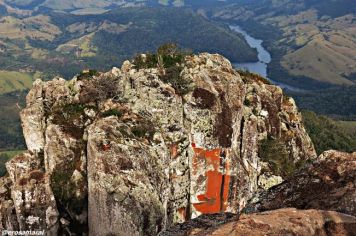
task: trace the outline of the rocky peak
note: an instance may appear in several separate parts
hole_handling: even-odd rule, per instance
[[[259,76],[234,70],[229,61],[221,56],[204,53],[197,55],[190,55],[179,61],[173,63],[165,57],[158,57],[158,66],[147,66],[152,56],[144,54],[136,64],[126,60],[121,69],[115,68],[106,73],[86,72],[69,81],[59,78],[46,82],[37,80],[27,97],[27,106],[21,113],[22,124],[28,151],[6,164],[10,176],[0,180],[6,182],[8,187],[2,191],[0,214],[2,228],[47,229],[55,233],[70,233],[88,232],[92,235],[154,235],[175,223],[180,223],[203,214],[225,212],[239,213],[258,189],[267,189],[285,179],[300,165],[316,157],[313,146],[302,124],[301,117],[292,98],[285,96],[281,88],[270,84]]]

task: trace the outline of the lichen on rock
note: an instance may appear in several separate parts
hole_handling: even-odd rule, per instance
[[[8,163],[9,185],[4,193],[11,190],[13,194],[21,194],[25,191],[33,191],[45,205],[37,211],[24,221],[22,210],[18,207],[22,200],[14,195],[1,198],[1,208],[5,204],[16,212],[18,222],[14,221],[13,211],[0,210],[3,228],[10,227],[30,228],[29,224],[35,224],[43,228],[52,228],[56,223],[58,232],[74,232],[83,231],[93,235],[155,235],[175,223],[180,223],[207,213],[227,212],[238,213],[259,188],[267,188],[272,185],[261,180],[266,175],[277,175],[268,160],[262,161],[259,147],[262,141],[268,138],[279,140],[286,150],[285,160],[294,163],[316,158],[314,148],[302,124],[300,115],[293,100],[285,97],[282,90],[253,75],[244,75],[235,70],[228,60],[219,55],[203,53],[198,55],[188,55],[170,64],[170,68],[179,67],[179,71],[170,71],[157,61],[158,65],[140,67],[126,60],[121,69],[115,68],[106,73],[91,73],[66,81],[59,78],[48,82],[36,81],[27,98],[27,107],[20,113],[29,152],[21,155]],[[43,174],[43,179],[31,180],[31,171],[36,171],[37,175]],[[18,166],[22,158],[35,163]],[[47,219],[37,224],[37,219]]]

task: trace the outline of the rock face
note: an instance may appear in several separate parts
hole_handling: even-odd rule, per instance
[[[40,161],[37,157],[30,153],[24,153],[9,161],[6,165],[10,176],[2,179],[3,185],[1,193],[0,217],[2,224],[2,229],[13,230],[23,229],[30,230],[48,229],[48,232],[57,232],[58,223],[57,225],[58,212],[56,202],[50,184],[49,176],[44,173],[40,166]]]
[[[356,216],[356,153],[350,154],[334,151],[327,151],[321,155],[308,167],[291,177],[283,183],[270,189],[259,197],[259,199],[246,207],[246,211],[264,211],[287,207],[294,207],[300,209],[314,209],[331,210],[340,212],[351,215]]]
[[[317,235],[355,235],[356,229],[356,217],[346,215],[332,211],[312,210],[298,210],[294,208],[288,208],[271,211],[246,215],[242,214],[238,220],[238,216],[228,215],[213,215],[195,219],[180,225],[178,225],[163,233],[159,236],[202,236],[217,235],[221,236],[240,235],[254,235],[258,236],[269,235],[298,235],[302,236]]]
[[[1,180],[7,183],[1,194],[1,228],[48,228],[55,232],[88,232],[92,235],[154,235],[173,224],[182,222],[206,213],[228,212],[239,213],[258,188],[266,189],[281,182],[281,169],[294,168],[299,164],[316,157],[313,146],[301,123],[301,117],[292,99],[285,96],[280,88],[270,84],[256,75],[238,73],[225,58],[218,55],[201,54],[194,56],[187,56],[181,68],[178,80],[167,82],[165,69],[160,68],[136,69],[132,63],[126,61],[120,69],[115,68],[109,72],[93,76],[83,75],[68,81],[58,78],[48,82],[36,81],[27,98],[27,106],[21,113],[24,134],[29,152],[19,156],[6,165],[10,176]],[[268,163],[268,149],[259,148],[260,144],[272,141],[280,148],[284,159]],[[20,194],[30,195],[30,208],[23,209],[24,201]],[[177,85],[187,89],[183,92],[178,90]],[[47,221],[36,221],[40,218]]]

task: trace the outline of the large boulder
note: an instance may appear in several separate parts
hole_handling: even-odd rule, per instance
[[[300,209],[312,209],[331,210],[340,212],[351,215],[356,216],[356,153],[351,154],[335,151],[326,151],[316,159],[313,163],[292,176],[283,183],[268,190],[255,199],[246,207],[245,211],[263,211],[289,207],[294,207]]]
[[[294,208],[287,208],[277,210],[251,214],[237,216],[225,214],[204,216],[173,227],[167,231],[160,234],[160,236],[208,236],[217,235],[221,236],[240,235],[252,235],[256,236],[271,235],[296,235],[300,236],[321,235],[338,235],[342,236],[347,235],[355,235],[356,229],[356,217],[351,216],[332,211],[312,210],[298,210]]]
[[[183,63],[170,70],[159,67],[137,69],[137,65],[125,61],[121,69],[115,68],[106,73],[83,73],[69,82],[59,78],[48,82],[36,81],[27,98],[27,106],[21,114],[25,137],[30,153],[23,156],[35,165],[8,165],[11,192],[36,191],[26,184],[17,187],[17,179],[26,178],[31,171],[41,171],[43,177],[36,189],[46,196],[54,196],[58,214],[59,232],[69,232],[74,233],[89,232],[94,235],[122,234],[135,235],[154,235],[175,223],[180,223],[207,213],[228,212],[239,213],[258,189],[266,189],[281,182],[301,164],[316,157],[313,145],[302,124],[302,119],[293,100],[283,94],[283,90],[255,74],[240,73],[233,69],[229,61],[221,56],[204,53],[186,57]],[[15,207],[21,203],[15,195],[0,201]],[[14,219],[10,213],[4,219]],[[55,209],[54,202],[46,200]]]

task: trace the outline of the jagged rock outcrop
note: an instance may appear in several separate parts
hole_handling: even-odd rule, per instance
[[[3,229],[12,230],[26,229],[27,230],[39,230],[48,229],[48,233],[56,233],[58,229],[58,224],[57,219],[59,214],[57,209],[56,200],[53,194],[50,182],[49,175],[45,174],[40,165],[40,159],[29,152],[17,156],[6,164],[9,176],[2,179],[3,184],[1,194],[0,217]]]
[[[356,217],[355,217],[332,211],[312,210],[298,210],[294,208],[288,208],[265,212],[238,216],[225,214],[215,215],[207,215],[173,227],[167,231],[160,234],[160,236],[202,236],[217,235],[221,236],[240,235],[252,235],[256,236],[271,235],[296,235],[300,236],[321,235],[338,235],[342,236],[347,235],[355,235],[356,229]]]
[[[326,151],[315,160],[314,163],[297,173],[281,184],[270,189],[252,202],[246,207],[246,211],[264,211],[287,207],[294,207],[300,209],[313,209],[332,210],[351,215],[356,216],[356,153],[351,154],[334,151]]]
[[[125,61],[121,69],[114,68],[111,72],[93,75],[83,74],[69,81],[58,78],[48,82],[36,81],[27,98],[27,106],[21,113],[24,134],[29,151],[25,159],[28,163],[33,160],[34,164],[22,171],[23,163],[18,156],[7,165],[10,178],[2,179],[8,183],[1,200],[1,228],[7,228],[7,224],[24,229],[30,227],[23,223],[24,209],[18,207],[22,200],[17,197],[17,192],[30,191],[29,200],[44,203],[39,210],[26,212],[26,218],[46,215],[49,220],[38,224],[37,228],[46,228],[61,232],[88,232],[92,235],[154,235],[173,224],[182,222],[206,213],[226,212],[239,213],[257,189],[269,187],[280,182],[286,175],[280,170],[297,168],[298,164],[316,157],[313,145],[305,131],[293,99],[286,97],[278,86],[271,85],[256,75],[240,74],[233,69],[229,61],[219,55],[201,54],[194,56],[187,56],[178,74],[173,70],[170,74],[163,68],[136,69],[134,64]],[[261,149],[259,144],[273,142],[284,159],[268,162],[268,149]],[[35,179],[30,171],[36,171]],[[16,212],[17,222],[13,220]],[[26,177],[27,181],[18,180]]]

